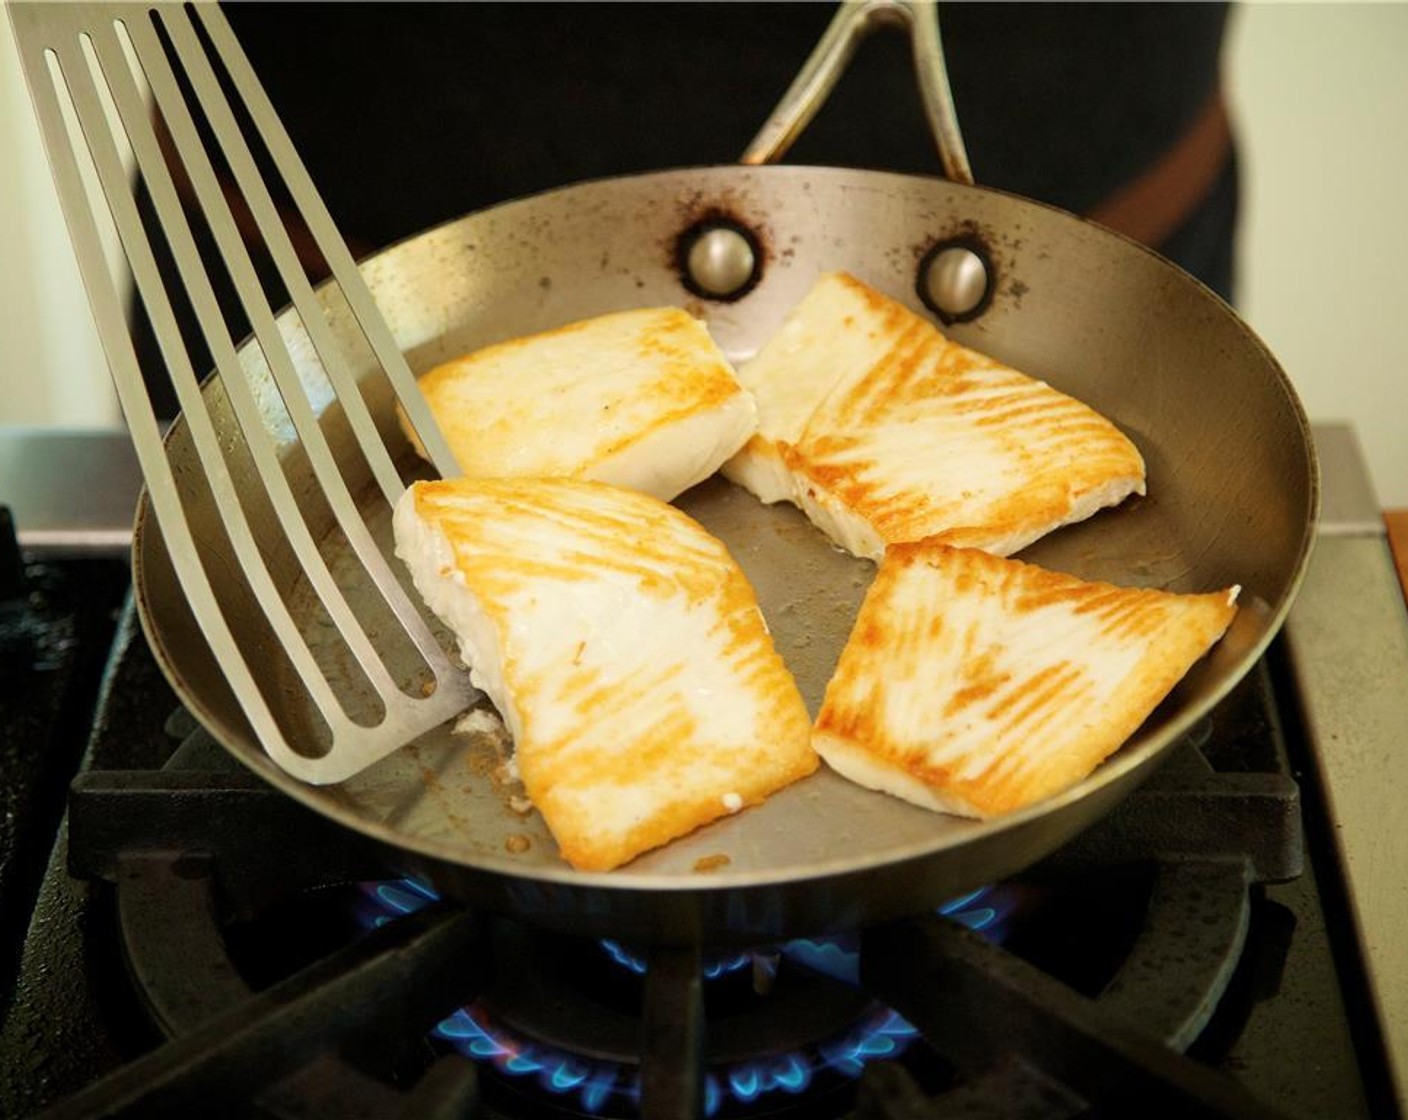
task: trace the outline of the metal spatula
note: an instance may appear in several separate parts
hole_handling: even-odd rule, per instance
[[[455,473],[453,460],[355,264],[224,17],[215,6],[19,3],[9,9],[83,279],[160,528],[193,615],[257,737],[275,763],[301,779],[320,784],[342,781],[461,711],[475,695],[463,668],[446,655],[367,526],[366,502],[348,486],[346,456],[335,455],[319,418],[327,415],[309,400],[237,223],[217,166],[232,180],[320,360],[354,441],[386,503],[395,504],[405,485],[364,398],[366,379],[352,376],[254,153],[282,179],[283,215],[296,210],[371,348],[377,364],[441,474]],[[347,574],[332,572],[287,477],[240,359],[182,198],[183,189],[203,223],[267,362],[277,391],[339,528],[361,566],[352,583],[370,582],[422,660],[418,675],[393,674],[364,621],[349,605]],[[174,477],[113,266],[129,268],[205,474],[199,481]],[[333,688],[270,575],[270,563],[290,552],[374,695],[350,704]],[[280,649],[325,725],[311,741],[275,721],[265,695],[272,647],[248,648],[249,625],[231,626],[232,598],[216,591],[228,579],[242,579],[268,624],[262,630]],[[239,438],[221,437],[210,413],[212,385],[203,392],[176,307],[188,303],[238,425]],[[210,571],[186,507],[192,501],[214,501],[241,572]],[[152,226],[138,206],[138,179],[123,162],[138,172],[184,291],[169,290],[157,265]],[[267,493],[256,498],[273,516],[250,516],[252,498],[233,482],[229,456],[247,457]]]

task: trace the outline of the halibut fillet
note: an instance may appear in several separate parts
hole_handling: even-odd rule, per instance
[[[758,355],[739,369],[739,378],[757,400],[760,430],[722,470],[765,502],[792,501],[835,542],[854,554],[878,560],[889,544],[938,536],[950,543],[1008,556],[1061,525],[1078,521],[1145,489],[1144,463],[1137,449],[1112,423],[1078,400],[944,337],[929,321],[843,272],[823,275]]]
[[[669,500],[714,473],[756,430],[756,407],[702,323],[680,309],[664,307],[613,313],[497,344],[445,363],[424,374],[417,382],[464,475],[472,477],[572,477],[602,481]],[[402,412],[401,426],[418,451],[424,451]]]
[[[808,714],[792,677],[774,647],[750,584],[722,544],[682,512],[645,494],[577,480],[461,479],[415,483],[394,510],[396,549],[428,606],[455,632],[473,681],[497,707],[513,738],[522,783],[571,865],[582,870],[610,870],[646,851],[761,800],[817,768]]]
[[[982,819],[1014,811],[1076,784],[1128,739],[1187,671],[1221,637],[1233,619],[1238,588],[1191,595],[1089,582],[1024,563],[930,540],[888,548],[826,693],[814,730],[813,745],[832,768],[852,780],[934,810]]]

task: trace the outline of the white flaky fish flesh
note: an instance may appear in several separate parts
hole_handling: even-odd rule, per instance
[[[759,432],[722,468],[725,475],[766,502],[793,501],[835,542],[857,556],[878,560],[889,544],[937,536],[952,544],[1009,556],[1057,527],[1080,520],[1145,489],[1144,463],[1136,447],[1110,421],[1074,398],[948,339],[929,321],[843,272],[822,275],[774,337],[738,373],[758,404]]]
[[[1130,737],[1197,660],[1223,635],[1235,615],[1236,587],[1205,594],[1179,594],[1086,581],[985,552],[923,541],[888,548],[828,687],[814,730],[814,746],[832,768],[852,780],[934,810],[981,818],[1012,812],[1076,784]]]
[[[662,307],[613,313],[490,346],[433,368],[417,382],[465,477],[568,477],[595,480],[648,493],[667,501],[713,474],[756,430],[755,404],[702,323],[678,308]],[[401,412],[401,426],[419,452],[423,448]]]
[[[454,631],[473,680],[505,718],[523,785],[570,864],[582,870],[610,870],[649,850],[753,804],[817,768],[809,717],[795,683],[776,652],[751,587],[723,545],[680,510],[646,495],[593,482],[561,479],[457,479],[413,484],[394,511],[396,550],[429,608]]]

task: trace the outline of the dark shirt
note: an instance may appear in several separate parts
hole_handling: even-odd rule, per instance
[[[501,200],[604,175],[735,161],[781,97],[834,15],[834,5],[813,3],[313,4],[228,4],[225,10],[342,231],[359,249],[371,249]],[[941,29],[959,118],[977,180],[1079,212],[1088,209],[1145,168],[1177,139],[1216,86],[1227,7],[1222,4],[949,3],[940,6]],[[939,160],[922,114],[906,36],[882,31],[863,44],[828,104],[788,156],[788,161],[940,174]],[[1229,289],[1234,190],[1224,181],[1216,218],[1181,264]]]

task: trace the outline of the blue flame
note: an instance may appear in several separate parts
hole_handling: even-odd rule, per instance
[[[581,1102],[589,1113],[600,1114],[610,1096],[615,1080],[615,1073],[608,1067],[603,1066],[586,1084],[581,1093]]]
[[[701,967],[702,976],[707,980],[715,979],[723,975],[740,970],[750,965],[752,958],[747,952],[740,952],[705,960]],[[637,975],[644,976],[647,970],[647,963],[644,957],[635,954],[619,943],[610,939],[602,939],[599,943],[603,950],[617,963]]]
[[[489,1062],[505,1073],[515,1076],[533,1075],[543,1088],[555,1094],[578,1093],[584,1105],[592,1112],[600,1112],[618,1085],[617,1069],[607,1064],[588,1062],[548,1047],[538,1045],[523,1039],[506,1029],[491,1025],[485,1012],[476,1005],[460,1009],[433,1028],[431,1034],[447,1041],[462,1053],[477,1060]]]
[[[492,1024],[481,1007],[462,1008],[436,1026],[431,1032],[474,1060],[491,1062],[500,1071],[513,1076],[533,1076],[544,1089],[557,1094],[577,1093],[583,1108],[599,1115],[616,1098],[638,1102],[640,1090],[639,1075],[634,1070],[605,1063],[589,1063],[522,1039],[509,1029]],[[918,1032],[894,1012],[881,1008],[846,1034],[822,1046],[813,1058],[800,1053],[789,1053],[736,1064],[705,1074],[704,1091],[706,1116],[714,1116],[728,1099],[750,1103],[770,1093],[801,1094],[819,1072],[829,1069],[848,1077],[858,1077],[866,1062],[878,1057],[896,1056]]]
[[[639,1103],[640,1075],[632,1068],[583,1059],[528,1040],[494,1023],[478,1004],[460,1009],[434,1027],[431,1033],[473,1059],[490,1063],[507,1075],[533,1078],[548,1092],[561,1095],[576,1094],[584,1110],[599,1115],[616,1099]],[[820,1044],[815,1054],[784,1053],[705,1072],[705,1115],[713,1118],[730,1099],[750,1103],[769,1094],[801,1094],[823,1070],[851,1079],[859,1077],[868,1061],[897,1057],[919,1032],[894,1010],[879,1008],[843,1035]],[[859,986],[859,952],[856,938],[795,939],[781,946],[780,953],[797,963],[853,986]],[[1005,931],[1005,920],[1015,906],[1016,894],[1001,887],[980,889],[941,905],[937,912],[1000,943]],[[376,926],[420,909],[439,898],[431,887],[415,879],[360,884],[366,906],[359,909],[364,926]],[[601,947],[611,959],[638,976],[646,973],[646,960],[614,940],[602,940]],[[708,980],[748,966],[753,958],[744,951],[705,961],[702,973]]]
[[[439,895],[427,884],[411,878],[390,881],[366,882],[358,884],[366,905],[357,908],[359,917],[366,928],[378,928],[387,922],[401,916],[412,913],[439,899]]]
[[[745,1102],[751,1102],[761,1095],[779,1090],[792,1094],[800,1093],[811,1083],[815,1070],[814,1063],[810,1062],[800,1053],[792,1053],[778,1057],[744,1063],[731,1068],[726,1076],[729,1087],[735,1097]]]
[[[981,888],[941,906],[938,913],[982,934],[988,940],[1000,945],[1007,935],[1007,920],[1017,908],[1021,891],[1009,885],[1000,884],[996,886]]]
[[[711,1073],[705,1076],[705,1108],[706,1116],[713,1116],[718,1110],[722,1102],[722,1091],[717,1077]]]
[[[831,1067],[848,1076],[859,1077],[865,1066],[871,1059],[897,1057],[918,1034],[918,1030],[896,1012],[882,1008],[876,1017],[867,1021],[845,1038],[821,1048],[822,1055]]]
[[[646,963],[644,959],[631,953],[617,942],[609,939],[604,939],[600,941],[601,947],[619,964],[638,975],[644,975],[646,971]]]
[[[785,954],[790,958],[818,972],[849,985],[859,987],[859,950],[853,939],[828,938],[824,939],[799,939],[789,942],[784,948]]]
[[[399,914],[407,914],[415,912],[430,903],[438,900],[439,896],[428,886],[410,878],[392,882],[383,882],[376,885],[375,892],[378,899]]]

